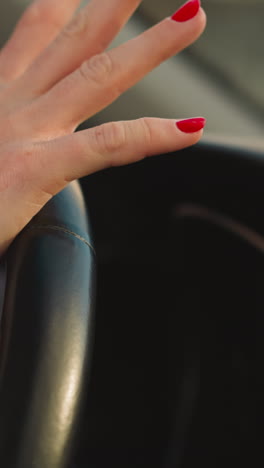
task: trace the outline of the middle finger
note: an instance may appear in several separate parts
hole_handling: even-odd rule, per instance
[[[11,91],[16,94],[19,101],[19,95],[23,95],[23,100],[33,98],[42,94],[52,87],[59,81],[79,67],[83,61],[106,49],[110,43],[115,37],[141,2],[141,0],[91,0],[88,5],[75,15],[70,23],[64,28],[60,34],[53,42],[35,61],[32,65],[25,73],[15,84],[15,88]]]

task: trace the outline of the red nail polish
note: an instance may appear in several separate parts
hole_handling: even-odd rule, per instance
[[[179,22],[184,22],[191,19],[196,16],[200,8],[201,4],[200,0],[191,0],[186,3],[178,10],[174,13],[171,19]]]
[[[179,129],[180,130],[185,133],[193,133],[197,132],[205,127],[206,123],[206,119],[204,118],[190,118],[192,119],[187,119],[176,122],[176,124]]]

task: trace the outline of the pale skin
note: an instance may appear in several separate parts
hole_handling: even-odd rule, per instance
[[[91,0],[86,7],[77,13],[80,0],[37,0],[32,3],[24,13],[10,39],[0,51],[0,257],[5,253],[12,242],[19,233],[52,197],[62,190],[72,181],[108,167],[132,163],[151,155],[173,152],[197,143],[202,136],[203,130],[190,134],[180,131],[175,124],[177,119],[142,118],[132,121],[112,122],[75,133],[78,125],[107,106],[154,68],[192,43],[200,36],[206,26],[206,17],[202,7],[194,18],[184,22],[175,22],[169,16],[139,36],[116,48],[105,50],[140,4],[140,0]]]

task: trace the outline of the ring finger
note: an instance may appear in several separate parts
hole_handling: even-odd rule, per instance
[[[13,33],[8,41],[0,51],[0,68],[1,82],[6,83],[15,79],[21,75],[33,61],[53,40],[66,23],[67,24],[81,0],[65,0],[64,2],[53,0],[35,0],[25,11],[18,23]]]

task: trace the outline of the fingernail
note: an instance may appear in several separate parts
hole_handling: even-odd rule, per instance
[[[177,126],[179,130],[185,133],[194,133],[199,131],[205,127],[206,123],[206,119],[204,118],[190,118],[192,119],[187,119],[179,121],[176,122],[176,126]]]
[[[200,8],[201,4],[200,0],[191,0],[186,3],[178,10],[172,15],[171,19],[178,22],[184,22],[189,20],[196,16]]]

